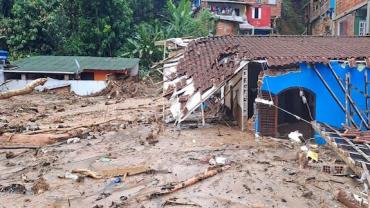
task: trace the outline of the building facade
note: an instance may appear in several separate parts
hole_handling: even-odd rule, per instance
[[[276,21],[281,15],[281,0],[232,0],[228,1],[220,0],[203,0],[200,4],[202,8],[207,8],[218,18],[216,26],[216,35],[227,35],[250,34],[270,34],[275,32],[276,25]]]
[[[305,5],[305,18],[307,30],[307,34],[314,35],[327,35],[350,36],[363,36],[368,35],[369,31],[368,24],[369,20],[367,17],[370,12],[368,1],[369,0],[311,0]]]

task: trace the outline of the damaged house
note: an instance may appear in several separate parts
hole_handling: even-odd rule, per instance
[[[108,84],[106,81],[109,76],[115,79],[124,79],[130,77],[137,81],[139,68],[139,59],[131,58],[105,57],[71,56],[32,56],[9,63],[9,60],[0,71],[0,83],[5,81],[5,84],[0,86],[0,92],[8,90],[22,88],[34,80],[41,78],[48,78],[48,80],[44,86],[44,88],[39,87],[39,90],[52,90],[66,87],[71,91],[79,95],[88,95],[99,92],[106,88]]]
[[[234,118],[242,130],[254,131],[256,135],[286,138],[290,133],[298,130],[306,141],[314,138],[317,144],[328,143],[358,176],[363,173],[363,167],[370,168],[370,109],[369,80],[368,75],[370,67],[370,38],[364,37],[324,37],[302,36],[221,36],[219,37],[201,38],[189,43],[181,57],[168,60],[169,64],[164,64],[164,95],[171,101],[170,114],[178,125],[185,121],[196,111],[202,115],[202,122],[205,123],[205,112],[214,110],[217,105],[229,109],[225,112]]]
[[[190,43],[179,61],[164,68],[165,80],[164,88],[165,94],[171,101],[171,113],[177,123],[181,123],[188,118],[190,114],[196,110],[204,107],[203,103],[213,96],[217,94],[220,105],[225,105],[243,130],[250,129],[264,136],[284,137],[293,130],[298,130],[304,134],[305,138],[314,137],[314,133],[309,122],[316,121],[338,128],[344,125],[364,129],[369,128],[368,77],[368,72],[370,64],[370,38],[340,37],[290,37],[226,36],[222,37],[201,38]],[[272,103],[255,103],[256,97]],[[248,125],[251,121],[255,125]]]

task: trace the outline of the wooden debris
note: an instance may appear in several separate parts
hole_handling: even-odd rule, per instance
[[[102,176],[95,172],[87,169],[75,169],[70,172],[75,173],[77,173],[85,176],[88,177],[95,179],[101,179],[102,177]]]
[[[128,167],[124,167],[108,169],[100,171],[99,172],[101,176],[106,177],[125,176],[125,175],[130,176],[139,174],[144,173],[152,172],[154,170],[147,166],[130,166]]]
[[[12,90],[0,93],[0,99],[7,99],[14,96],[22,95],[31,93],[37,86],[44,85],[47,81],[47,79],[45,78],[39,78],[41,79],[37,79],[28,84],[27,86],[21,89]]]
[[[41,147],[37,146],[0,146],[0,150],[2,149],[6,149],[10,150],[15,149],[38,149]]]
[[[20,134],[13,134],[9,135],[5,134],[1,136],[0,137],[0,142],[7,144],[7,143],[14,144],[34,146],[42,146],[56,143],[57,142],[66,140],[73,137],[77,137],[81,135],[83,133],[80,131],[71,131],[67,133],[57,134],[36,134],[32,135]],[[5,149],[4,145],[2,148]]]
[[[176,185],[171,184],[163,186],[162,190],[157,192],[152,193],[147,197],[150,199],[169,194],[177,191],[184,188],[188,187],[197,183],[203,180],[216,175],[230,168],[232,166],[226,166],[211,170],[204,171],[206,172],[194,176],[182,182],[177,183]]]
[[[337,191],[335,195],[336,199],[344,205],[349,208],[366,208],[369,207],[362,202],[363,201],[358,201],[353,195],[349,194],[345,191],[340,189],[340,190]]]
[[[174,197],[175,198],[171,198],[165,201],[162,205],[162,207],[171,206],[175,206],[177,205],[191,207],[201,207],[200,205],[192,202],[187,202],[189,201],[182,199],[184,200],[179,200],[178,198]]]
[[[75,173],[77,173],[82,175],[88,177],[95,179],[99,179],[108,177],[123,176],[130,176],[139,174],[144,173],[148,173],[153,171],[150,167],[146,166],[131,166],[127,167],[122,167],[107,169],[95,172],[87,169],[75,169],[70,172]]]

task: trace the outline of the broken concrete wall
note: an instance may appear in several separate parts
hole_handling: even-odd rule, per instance
[[[263,80],[262,90],[271,92],[272,94],[277,95],[287,89],[297,87],[309,90],[315,94],[315,118],[318,122],[322,122],[337,127],[341,127],[345,122],[345,113],[336,102],[317,75],[311,66],[306,64],[300,64],[299,70],[277,75],[266,75]],[[357,65],[357,68],[350,68],[347,64],[343,64],[333,61],[331,63],[332,67],[344,84],[345,77],[346,73],[349,73],[351,78],[351,83],[353,87],[351,91],[351,95],[358,108],[364,113],[366,108],[364,92],[365,92],[365,78],[364,74],[365,70],[369,70],[369,68],[365,68],[363,64]],[[332,90],[341,102],[344,107],[345,105],[345,96],[338,83],[329,68],[329,67],[323,64],[317,64],[315,65]],[[355,113],[353,113],[354,121],[360,126],[362,127],[360,119]],[[261,128],[257,125],[257,131]]]
[[[36,88],[37,90],[42,91],[45,89],[51,89],[61,87],[68,85],[70,85],[71,89],[71,91],[78,95],[83,96],[89,95],[100,91],[107,87],[107,85],[106,81],[101,81],[79,80],[59,80],[51,79],[49,78],[47,82],[46,82],[44,86],[40,86]],[[1,86],[0,87],[0,92],[16,89],[22,88],[26,86],[28,84],[34,80],[13,80]]]
[[[3,66],[0,64],[0,84],[4,83],[5,79],[4,78]]]
[[[244,102],[243,99],[242,76],[243,70],[240,70],[232,79],[225,84],[225,92],[224,90],[225,98],[224,96],[225,103],[224,103],[227,108],[231,111],[233,117],[238,123],[241,128],[242,122],[242,118],[243,114],[242,111],[242,107]]]

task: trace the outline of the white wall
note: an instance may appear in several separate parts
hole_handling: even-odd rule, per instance
[[[48,80],[45,84],[44,86],[40,86],[36,88],[37,90],[41,91],[45,89],[53,89],[53,88],[65,86],[70,85],[71,87],[71,91],[78,95],[83,96],[89,95],[93,93],[99,92],[107,87],[107,85],[106,81],[84,80],[57,80],[48,78]],[[32,82],[34,80],[13,80],[1,86],[0,87],[0,92],[6,91],[9,90],[17,89],[25,87],[28,83]]]
[[[1,84],[5,81],[4,76],[4,72],[3,71],[4,67],[0,64],[0,84]]]

